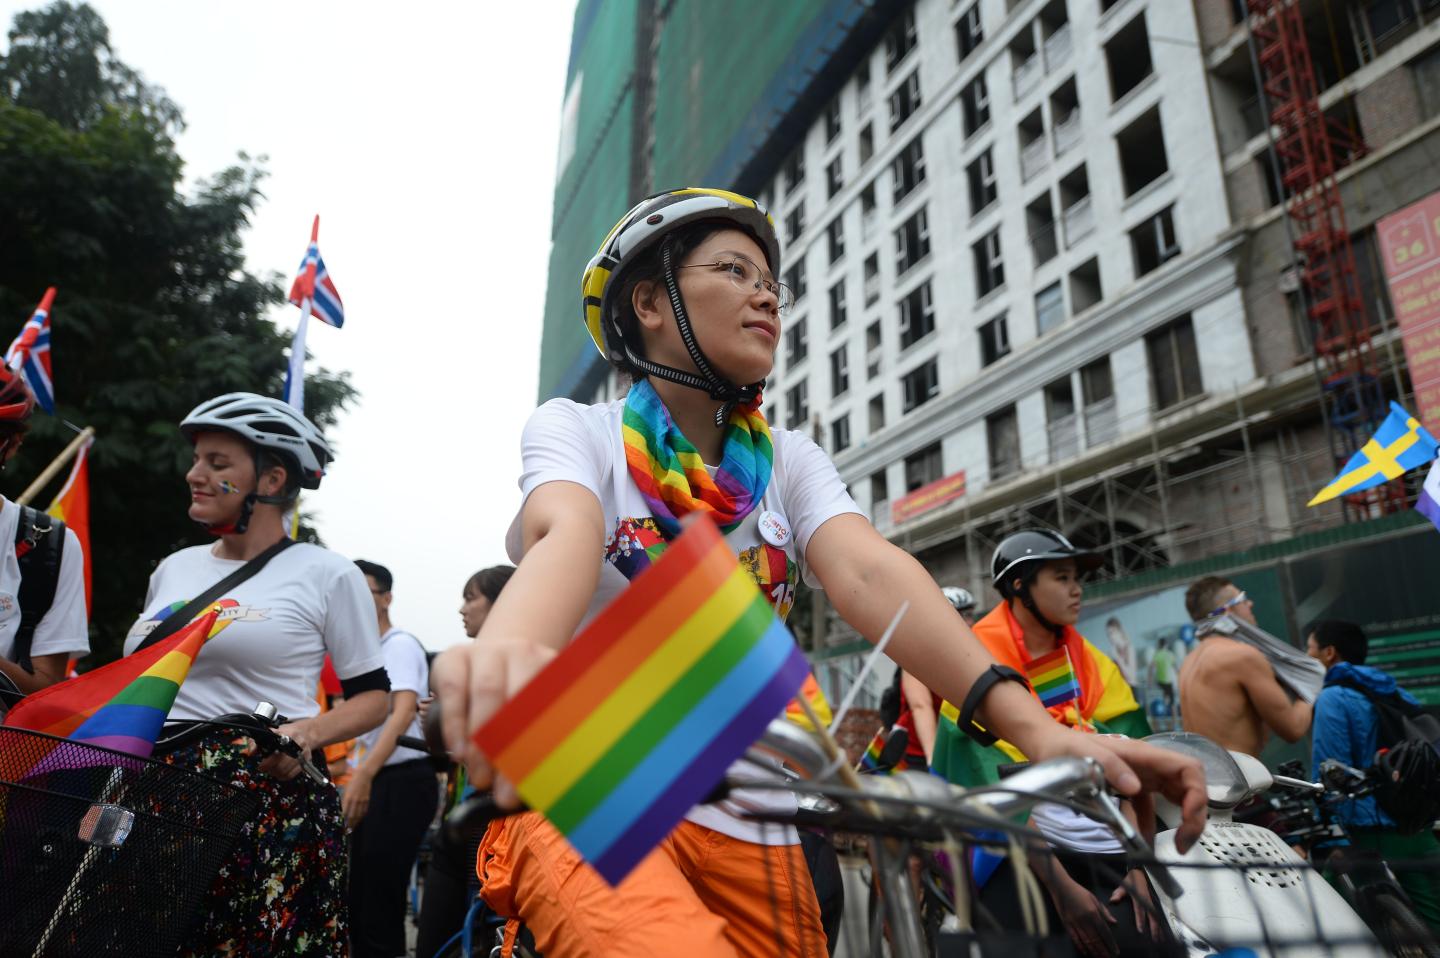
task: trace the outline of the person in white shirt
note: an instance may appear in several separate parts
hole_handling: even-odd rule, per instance
[[[385,566],[364,560],[356,560],[372,595],[390,690],[389,716],[383,724],[357,738],[351,757],[352,773],[341,800],[347,826],[352,831],[349,891],[352,957],[357,958],[390,958],[405,953],[406,887],[423,836],[435,815],[439,793],[436,770],[426,752],[398,745],[400,736],[423,737],[416,708],[419,697],[428,693],[429,667],[425,649],[414,635],[394,626],[388,613],[393,599],[393,576]]]
[[[41,517],[44,528],[32,524],[28,530],[19,529],[23,508],[0,495],[0,688],[8,680],[20,694],[30,694],[64,679],[69,659],[82,657],[90,651],[83,575],[84,557],[77,535],[57,520]],[[18,453],[35,406],[33,395],[20,375],[0,365],[0,470]],[[22,574],[21,553],[36,550],[27,564],[35,576],[48,572],[33,560],[44,556],[53,563],[57,545],[48,540],[58,536],[58,569],[48,574],[55,577],[53,596],[37,622],[22,607]]]
[[[662,551],[687,514],[709,513],[778,615],[789,611],[799,579],[824,588],[841,615],[865,637],[876,641],[903,600],[910,604],[887,649],[896,662],[953,702],[973,701],[966,712],[1037,757],[1094,756],[1124,793],[1160,786],[1187,809],[1181,845],[1196,839],[1203,823],[1203,776],[1197,764],[1144,745],[1076,733],[1053,722],[1018,674],[994,664],[920,564],[878,534],[856,506],[826,455],[800,432],[771,428],[759,409],[791,292],[779,283],[780,250],[772,219],[756,201],[727,191],[694,188],[669,191],[642,201],[611,230],[581,281],[581,313],[589,334],[607,360],[635,380],[625,399],[590,407],[553,399],[533,414],[522,438],[522,507],[506,542],[518,568],[474,641],[444,652],[434,668],[447,745],[468,761],[477,788],[496,784],[497,801],[514,803],[514,787],[499,780],[469,736]],[[647,951],[656,942],[682,942],[689,958],[779,953],[824,957],[827,947],[819,907],[793,828],[758,831],[724,806],[700,806],[616,888],[609,887],[536,812],[492,822],[481,849],[482,894],[495,911],[524,921],[545,954],[608,955]]]
[[[223,611],[180,688],[169,718],[201,722],[228,713],[249,712],[261,701],[271,702],[289,720],[279,730],[308,751],[355,737],[383,721],[389,686],[363,575],[349,560],[317,545],[293,542],[216,601]],[[244,830],[206,898],[207,908],[189,934],[183,954],[346,955],[348,934],[344,892],[346,842],[339,797],[333,785],[300,775],[300,764],[283,753],[260,757],[223,730],[215,730],[159,758],[216,776],[261,798],[260,811]],[[215,544],[185,548],[163,560],[152,574],[143,612],[126,637],[125,653],[134,652],[162,621],[287,538],[283,515],[296,504],[300,488],[316,489],[332,456],[323,436],[307,419],[281,401],[248,393],[231,393],[200,404],[180,425],[194,446],[193,462],[185,477],[190,494],[189,516],[217,537]],[[315,693],[327,652],[340,679],[346,700],[322,714]]]

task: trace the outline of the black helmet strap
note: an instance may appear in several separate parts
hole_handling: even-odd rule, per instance
[[[636,356],[629,343],[623,344],[626,359],[635,367],[646,374],[707,393],[709,397],[722,403],[715,413],[714,425],[723,429],[736,405],[748,405],[754,401],[764,387],[764,380],[745,386],[739,386],[721,377],[700,348],[686,310],[675,273],[671,238],[667,237],[661,244],[661,257],[668,296],[681,338],[699,374],[664,366]]]
[[[1041,626],[1054,634],[1059,641],[1064,639],[1064,627],[1051,622],[1039,609],[1031,593],[1031,583],[1034,577],[1021,574],[1020,578],[1021,584],[1019,588],[1015,590],[1012,598],[1018,598],[1023,606]],[[1035,566],[1037,575],[1042,561]]]

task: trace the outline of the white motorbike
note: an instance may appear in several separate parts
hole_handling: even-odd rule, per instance
[[[1182,896],[1167,896],[1160,882],[1154,880],[1157,900],[1177,937],[1193,958],[1218,954],[1272,958],[1327,955],[1336,958],[1385,958],[1386,952],[1348,902],[1273,831],[1233,820],[1235,806],[1278,785],[1308,792],[1323,791],[1323,786],[1272,774],[1261,762],[1246,754],[1228,751],[1205,737],[1191,733],[1173,732],[1148,736],[1148,743],[1198,759],[1205,765],[1210,818],[1197,844],[1183,855],[1176,850],[1174,829],[1156,834],[1154,853],[1183,891]],[[1179,822],[1179,810],[1156,796],[1160,822]]]

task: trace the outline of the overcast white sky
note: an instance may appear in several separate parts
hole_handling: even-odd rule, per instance
[[[307,337],[313,365],[350,370],[362,397],[331,435],[339,455],[321,489],[305,500],[329,546],[350,557],[379,561],[397,576],[392,617],[434,649],[464,639],[457,612],[462,584],[475,569],[504,561],[503,534],[518,504],[519,432],[534,402],[548,251],[553,177],[573,0],[530,0],[524,3],[419,0],[398,4],[90,0],[106,20],[118,55],[179,104],[189,125],[178,144],[191,182],[233,163],[237,151],[269,156],[266,197],[245,240],[250,269],[292,275],[304,252],[313,214],[321,214],[320,248],[347,309],[343,330],[312,322]],[[0,0],[6,30],[16,12],[45,5]],[[283,328],[294,329],[296,308],[276,315]],[[185,509],[184,487],[177,475],[175,509]]]

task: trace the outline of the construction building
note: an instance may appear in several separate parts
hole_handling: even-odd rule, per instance
[[[1268,122],[1243,0],[823,0],[713,4],[681,0],[582,0],[577,10],[557,186],[540,396],[604,397],[618,389],[579,328],[579,272],[605,232],[634,200],[663,187],[709,184],[760,196],[781,227],[785,281],[796,294],[765,401],[770,422],[813,432],[882,533],[920,558],[941,583],[966,585],[990,605],[989,556],[1003,534],[1038,523],[1108,554],[1096,597],[1118,598],[1169,585],[1201,567],[1233,570],[1319,552],[1336,543],[1427,534],[1408,514],[1346,501],[1306,508],[1355,439],[1336,424],[1333,370],[1317,357],[1315,314],[1285,200],[1298,186]],[[1408,402],[1410,384],[1375,239],[1375,221],[1440,189],[1440,5],[1416,0],[1297,0],[1319,104],[1335,133],[1332,184],[1347,223],[1366,365],[1376,396]],[[1440,614],[1433,598],[1404,621],[1299,594],[1289,574],[1279,577],[1270,628],[1298,640],[1302,615],[1337,610],[1398,638],[1428,670]],[[816,655],[850,653],[854,637],[831,620]]]

